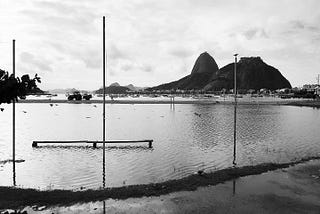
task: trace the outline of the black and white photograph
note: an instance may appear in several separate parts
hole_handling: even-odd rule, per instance
[[[320,0],[314,0],[0,0],[0,214],[120,213],[155,214],[214,213],[320,214]]]

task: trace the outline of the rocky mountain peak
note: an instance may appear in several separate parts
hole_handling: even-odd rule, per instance
[[[114,86],[119,87],[121,85],[117,82],[113,82],[115,83],[110,84],[110,86]]]
[[[214,74],[219,70],[218,66],[216,62],[212,56],[206,52],[202,52],[204,53],[201,53],[199,57],[198,57],[192,70],[191,75],[198,73],[210,73]]]

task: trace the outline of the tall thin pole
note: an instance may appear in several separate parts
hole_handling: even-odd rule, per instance
[[[105,77],[106,79],[105,71],[106,65],[105,67],[106,62],[106,58],[105,43],[105,16],[103,16],[103,187],[105,187],[105,137],[106,133],[105,124]]]
[[[15,99],[13,99],[13,124],[12,122],[13,126],[13,137],[12,135],[13,139],[12,150],[13,154],[12,152],[13,170],[13,183],[14,187],[16,185],[15,176]],[[13,55],[13,68],[12,66],[13,72],[13,76],[15,79],[15,40],[13,40],[12,49],[13,47],[12,51]]]
[[[237,55],[239,54],[234,54],[235,59],[234,68],[234,151],[233,158],[234,156],[233,163],[235,166],[236,164],[236,121],[237,105],[237,84],[236,79],[237,81],[236,74],[237,59]]]

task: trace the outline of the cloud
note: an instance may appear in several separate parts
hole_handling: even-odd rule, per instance
[[[179,48],[174,48],[170,50],[169,49],[169,54],[170,54],[177,57],[181,58],[185,58],[191,56],[193,54],[192,50],[187,49],[182,47],[177,47]]]
[[[47,60],[43,59],[44,58],[38,57],[36,58],[34,55],[27,52],[23,52],[20,54],[20,58],[21,62],[28,66],[30,69],[34,69],[40,71],[40,72],[47,71],[52,71],[52,69],[50,66],[51,63]]]
[[[107,50],[108,56],[106,56],[113,60],[126,59],[128,58],[127,54],[124,51],[120,50],[120,48],[114,44],[111,44],[109,50]]]
[[[145,64],[141,66],[141,68],[143,71],[148,73],[153,72],[153,67],[150,65]]]
[[[107,69],[110,81],[126,84],[132,83],[136,85],[156,85],[179,78],[190,73],[194,62],[201,52],[209,51],[221,67],[233,60],[232,54],[236,52],[243,56],[259,55],[276,67],[284,65],[282,69],[284,76],[288,76],[293,85],[305,80],[302,72],[308,72],[314,76],[318,69],[320,39],[320,0],[307,0],[307,3],[300,0],[264,0],[260,1],[250,0],[161,0],[94,0],[54,0],[20,0],[19,2],[7,0],[0,4],[0,15],[1,41],[9,41],[13,38],[17,39],[19,49],[24,51],[20,56],[21,60],[17,61],[17,66],[32,70],[52,71],[46,72],[43,81],[44,88],[53,85],[57,87],[56,79],[66,80],[71,79],[77,74],[77,82],[85,83],[89,79],[87,88],[97,88],[94,82],[100,82],[99,76],[102,60],[102,15],[106,15]],[[3,65],[11,65],[11,60],[4,51],[0,55]],[[60,87],[67,85],[72,87],[71,81],[59,81]],[[311,61],[306,68],[301,59]],[[94,74],[88,77],[87,73]]]
[[[27,19],[31,19],[36,26],[43,28],[41,29],[46,29],[47,36],[55,36],[58,32],[63,34],[72,33],[79,33],[90,34],[98,32],[94,23],[96,19],[100,18],[98,14],[94,12],[91,7],[77,4],[73,3],[66,3],[66,1],[55,1],[57,2],[49,1],[32,1],[33,6],[19,11],[20,15],[21,15]]]
[[[118,62],[119,66],[118,64],[119,69],[116,70],[127,72],[132,72],[137,73],[135,72],[141,73],[141,71],[148,73],[150,73],[154,71],[154,67],[149,64],[141,64],[134,62],[130,60],[122,60]]]
[[[125,63],[121,65],[121,70],[126,71],[124,72],[132,70],[134,67],[135,66],[131,63]]]
[[[316,20],[310,21],[298,20],[294,19],[296,20],[291,20],[287,22],[283,23],[281,25],[283,29],[281,33],[282,33],[287,36],[293,36],[300,35],[304,36],[308,35],[311,36],[314,34],[318,37],[319,37],[320,29],[319,27],[320,21],[319,22]]]
[[[292,28],[297,29],[304,29],[305,27],[305,25],[302,21],[298,20],[293,20],[295,21],[290,21],[289,24]]]
[[[75,14],[77,12],[77,8],[73,5],[69,5],[64,2],[43,1],[42,1],[34,1],[33,3],[35,8],[40,8],[43,10],[47,10],[51,12],[55,12],[56,14],[69,15]]]
[[[249,40],[256,38],[268,38],[268,36],[264,29],[255,28],[251,28],[253,29],[250,29],[244,32],[243,35]]]
[[[89,49],[82,53],[81,53],[79,57],[83,60],[87,68],[92,68],[96,69],[97,68],[101,68],[102,66],[102,57],[100,51],[98,51],[94,49]]]

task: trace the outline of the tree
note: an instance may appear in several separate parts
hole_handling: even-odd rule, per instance
[[[3,103],[10,103],[13,101],[17,101],[19,96],[19,98],[24,98],[28,93],[37,89],[37,83],[41,83],[40,78],[37,74],[36,74],[34,78],[30,78],[28,74],[24,75],[20,78],[18,77],[14,77],[13,74],[9,75],[9,73],[5,71],[0,69],[0,105]]]

